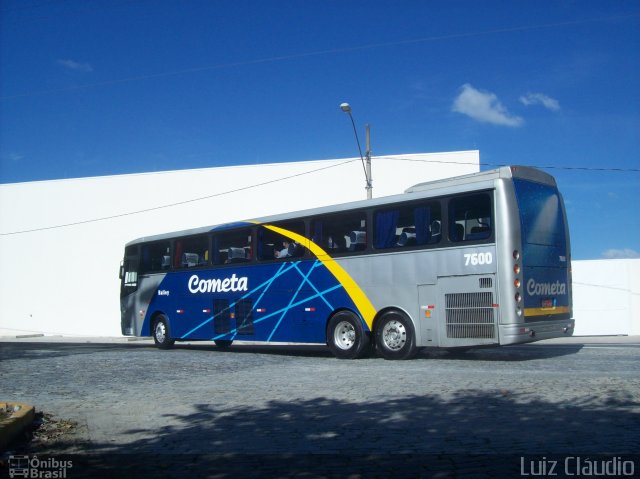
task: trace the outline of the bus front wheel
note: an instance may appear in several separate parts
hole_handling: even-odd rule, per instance
[[[153,334],[154,342],[157,347],[161,349],[168,349],[172,347],[175,342],[170,336],[167,317],[163,315],[159,315],[154,323],[153,330]]]
[[[400,312],[394,311],[385,312],[378,320],[375,329],[375,337],[377,349],[384,358],[392,360],[397,359],[409,359],[416,353],[416,342],[413,324],[409,318]]]
[[[340,359],[357,359],[363,355],[368,339],[364,332],[360,318],[350,311],[340,311],[330,318],[327,329],[327,345],[333,354]]]

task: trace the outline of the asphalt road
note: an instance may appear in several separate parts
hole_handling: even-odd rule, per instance
[[[626,462],[640,475],[640,438],[640,338],[573,338],[565,340],[454,353],[445,351],[423,352],[412,361],[387,361],[377,358],[348,361],[334,359],[324,347],[273,347],[238,345],[225,352],[208,343],[178,344],[170,351],[159,351],[146,341],[74,342],[39,340],[0,341],[0,399],[27,402],[42,411],[79,423],[74,435],[37,452],[42,457],[72,455],[78,474],[82,465],[116,472],[123,468],[140,473],[152,471],[155,476],[226,477],[250,476],[311,477],[495,477],[499,473],[517,477],[531,475],[557,459],[559,473],[568,458]]]

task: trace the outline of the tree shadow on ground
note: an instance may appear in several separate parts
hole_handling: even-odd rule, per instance
[[[498,361],[523,361],[568,355],[578,353],[584,344],[558,345],[529,344],[503,347],[487,347],[463,349],[422,348],[413,359],[424,359],[435,360],[442,359]],[[0,360],[40,360],[75,355],[81,355],[138,349],[157,350],[159,355],[165,353],[156,349],[154,345],[148,342],[115,343],[39,342],[0,342]],[[221,349],[208,340],[204,342],[176,343],[174,349],[208,351],[215,353],[225,352],[237,354],[262,354],[278,356],[321,357],[333,357],[325,345],[297,345],[235,344],[229,348]],[[367,357],[376,357],[375,352]]]
[[[515,396],[506,391],[462,390],[446,400],[436,394],[352,402],[323,397],[306,400],[270,401],[258,408],[245,406],[223,407],[216,405],[214,396],[209,403],[194,404],[191,414],[160,411],[162,426],[127,431],[132,440],[127,444],[95,443],[82,445],[84,454],[75,457],[78,465],[75,472],[90,471],[92,477],[108,477],[123,471],[140,476],[171,477],[438,477],[520,477],[523,457],[536,461],[560,455],[588,455],[593,458],[602,453],[608,459],[640,450],[640,400],[628,393],[612,391],[607,401],[595,396],[581,402],[552,403],[530,395]],[[66,444],[59,443],[56,450],[64,452]]]
[[[154,345],[146,343],[103,343],[51,342],[0,342],[0,361],[7,360],[37,360],[83,354],[91,354],[123,350],[129,350],[132,348],[144,348],[153,349]]]
[[[422,358],[435,359],[439,358],[453,360],[474,360],[508,362],[526,361],[559,357],[576,354],[585,346],[581,344],[550,345],[535,343],[530,344],[523,344],[498,347],[494,346],[469,348],[445,348],[425,349],[417,356]]]
[[[492,346],[465,348],[422,348],[416,354],[413,360],[427,359],[432,360],[444,359],[449,360],[465,360],[500,361],[505,362],[534,360],[559,357],[578,353],[585,346],[582,344],[554,345],[528,344],[500,347]],[[220,348],[208,342],[198,343],[176,343],[173,349],[182,350],[190,350],[209,351],[213,354],[222,352],[234,354],[261,354],[277,356],[322,357],[329,358],[334,357],[325,345],[312,345],[308,344],[288,345],[253,344],[248,343],[240,344],[235,344],[230,347]],[[379,357],[373,349],[365,358]]]

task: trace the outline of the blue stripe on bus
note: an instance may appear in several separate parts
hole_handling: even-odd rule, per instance
[[[292,297],[287,308],[283,313],[279,320],[267,339],[267,342],[270,342],[273,336],[284,318],[284,317],[297,297],[306,281],[308,283],[308,276],[311,274],[315,267],[315,264],[310,267],[306,275],[303,274],[298,267],[294,263],[295,269],[303,276],[303,281],[299,284],[297,289],[295,293]]]
[[[321,296],[321,298],[330,310],[333,311],[334,308],[324,296]],[[305,277],[305,280],[316,293],[320,293],[319,292],[315,285],[311,282]],[[316,260],[316,261],[312,267],[311,267],[310,271],[320,266],[322,266],[322,263],[318,260]],[[296,265],[296,269],[301,273],[299,274],[303,275],[302,271],[298,268],[297,263]]]
[[[246,299],[263,287],[266,287],[258,299],[259,302],[275,279],[284,274],[295,267],[297,263],[283,263],[275,275],[241,297],[240,299]],[[186,339],[190,335],[199,329],[212,321],[223,312],[235,307],[236,302],[232,302],[230,305],[219,313],[207,319],[182,336],[181,339]],[[286,269],[284,267],[288,265]]]
[[[265,316],[255,321],[254,320],[254,324],[264,321],[283,312],[285,312],[291,309],[301,305],[307,302],[322,296],[326,294],[342,287],[341,283],[337,285],[299,301],[289,305],[286,307]],[[221,339],[232,334],[237,334],[237,328],[235,328],[227,333],[216,336],[212,338],[212,340]],[[213,319],[213,317],[208,319],[209,321]]]
[[[271,314],[262,317],[254,321],[254,325],[277,315],[281,315],[276,324],[267,337],[265,341],[271,341],[277,330],[290,310],[300,305],[317,298],[321,299],[330,311],[334,310],[332,303],[324,296],[343,287],[340,283],[325,289],[321,291],[317,285],[309,278],[315,270],[323,266],[321,261],[315,260],[306,273],[301,268],[302,261],[288,262],[282,263],[277,271],[269,278],[253,289],[234,301],[230,302],[228,306],[216,314],[209,317],[185,333],[181,335],[180,340],[186,340],[198,330],[214,321],[218,317],[234,308],[239,301],[260,293],[252,307],[252,311],[256,310],[272,285],[279,278],[286,274],[295,270],[300,276],[300,281],[288,305]],[[211,339],[219,339],[224,338],[234,340],[238,334],[238,327]],[[309,297],[296,301],[305,284],[313,290],[314,294]]]

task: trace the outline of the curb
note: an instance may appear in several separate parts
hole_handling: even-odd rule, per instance
[[[11,440],[26,428],[35,419],[35,407],[26,404],[15,402],[4,402],[0,401],[0,426],[0,451],[4,450]],[[9,417],[2,417],[5,413],[10,413]]]

